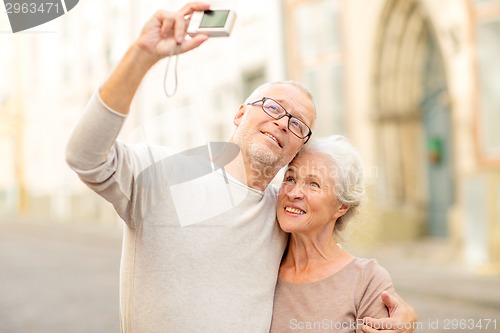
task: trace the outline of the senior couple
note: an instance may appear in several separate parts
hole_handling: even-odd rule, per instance
[[[395,294],[389,274],[374,261],[355,257],[337,245],[337,235],[355,212],[364,193],[362,160],[353,146],[342,136],[334,136],[320,140],[310,139],[316,115],[311,94],[299,83],[289,81],[269,83],[257,88],[239,108],[233,119],[235,130],[229,141],[239,147],[239,154],[221,170],[173,184],[170,178],[197,162],[196,157],[186,156],[175,163],[165,164],[172,153],[164,147],[148,145],[129,145],[116,140],[128,113],[132,99],[145,74],[156,62],[177,50],[183,53],[200,46],[209,37],[202,35],[186,39],[186,25],[193,11],[210,9],[206,3],[189,3],[177,12],[159,11],[146,23],[140,35],[128,50],[112,74],[91,98],[68,143],[67,162],[85,184],[112,204],[124,223],[122,256],[120,272],[120,316],[122,332],[146,333],[151,332],[344,332],[365,331],[409,332],[407,323],[415,322],[414,310]],[[270,184],[279,170],[288,165],[280,188]]]

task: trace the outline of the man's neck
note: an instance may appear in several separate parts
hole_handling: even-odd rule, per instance
[[[248,159],[244,158],[240,151],[240,153],[233,161],[226,165],[225,170],[233,177],[240,182],[248,186],[248,187],[263,191],[271,182],[279,170],[278,168],[260,164],[262,163],[254,162],[250,163]]]

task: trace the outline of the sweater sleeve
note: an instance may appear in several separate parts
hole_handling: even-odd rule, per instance
[[[394,289],[391,278],[388,272],[374,260],[368,260],[365,268],[363,271],[363,282],[366,286],[360,302],[357,317],[361,319],[368,316],[375,318],[386,318],[389,316],[387,307],[383,303],[380,295],[383,291],[394,292]]]
[[[130,203],[133,192],[134,175],[132,161],[127,147],[123,144],[115,141],[127,117],[114,111],[107,107],[96,92],[90,99],[85,109],[84,114],[71,135],[66,150],[66,160],[70,167],[77,173],[79,177],[87,186],[113,204],[120,217],[130,226],[134,226]]]

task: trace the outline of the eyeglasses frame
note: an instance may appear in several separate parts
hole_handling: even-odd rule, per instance
[[[289,118],[288,123],[288,128],[292,134],[299,138],[300,139],[305,139],[304,144],[308,142],[312,134],[312,131],[310,127],[301,119],[289,113],[280,103],[273,99],[268,97],[262,97],[262,98],[253,102],[247,103],[247,105],[257,106],[254,104],[258,103],[262,103],[261,107],[265,114],[266,114],[272,118],[278,120],[286,116],[290,117]],[[309,133],[305,136],[301,137],[295,133],[290,129],[290,123],[292,118],[298,119],[301,122],[306,126],[309,131]],[[277,118],[276,118],[272,115],[269,114],[264,108],[264,104],[266,100],[270,100],[274,102],[280,106],[283,110],[285,113]]]

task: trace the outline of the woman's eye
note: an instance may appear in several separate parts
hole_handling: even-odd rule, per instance
[[[289,176],[287,177],[285,177],[284,181],[290,183],[295,183],[295,179],[293,177]]]
[[[318,183],[316,182],[311,182],[310,185],[312,187],[319,188],[320,187]]]

